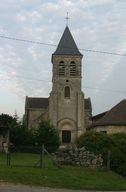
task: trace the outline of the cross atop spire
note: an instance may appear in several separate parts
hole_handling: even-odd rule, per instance
[[[67,16],[65,17],[66,21],[66,26],[68,26],[68,21],[70,18],[68,16],[69,13],[67,11]]]

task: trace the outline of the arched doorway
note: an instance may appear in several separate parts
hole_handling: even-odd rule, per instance
[[[63,119],[58,122],[58,127],[60,138],[62,145],[67,144],[69,144],[74,143],[77,135],[76,129],[76,125],[74,121],[70,119]]]

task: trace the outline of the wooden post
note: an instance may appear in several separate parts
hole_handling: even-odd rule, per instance
[[[59,168],[61,168],[61,167],[54,159],[48,151],[44,148],[45,153],[46,153],[55,165]]]
[[[9,156],[8,162],[8,166],[12,165],[11,164],[11,158],[10,147],[8,147],[8,158]]]
[[[43,166],[43,162],[44,154],[44,144],[42,144],[40,154],[40,168],[44,167]]]
[[[6,155],[7,158],[6,161],[7,159],[6,163],[8,167],[8,163],[9,159],[8,161],[9,157],[7,152]]]
[[[112,151],[108,150],[107,157],[107,170],[110,170],[110,166],[111,158],[111,152]]]
[[[10,166],[11,164],[11,157],[10,146],[7,146],[7,166]]]
[[[6,142],[4,146],[5,149],[4,149],[7,156],[7,166],[10,166],[10,128],[8,125],[7,136]]]

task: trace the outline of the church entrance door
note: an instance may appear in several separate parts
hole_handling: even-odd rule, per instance
[[[67,130],[62,130],[62,143],[71,143],[71,131]]]

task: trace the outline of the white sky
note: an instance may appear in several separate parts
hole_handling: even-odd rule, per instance
[[[5,0],[0,2],[0,35],[36,41],[44,43],[58,44],[64,30],[66,23],[65,19],[67,11],[69,12],[69,27],[72,34],[78,47],[78,48],[96,50],[126,54],[126,0],[56,0]],[[13,115],[16,109],[18,115],[21,117],[24,113],[25,99],[26,95],[29,96],[48,97],[51,90],[52,71],[51,54],[55,51],[56,47],[27,43],[0,38],[0,113],[5,113]],[[119,56],[81,51],[84,56],[83,59],[83,68],[82,89],[84,92],[86,97],[91,97],[93,110],[93,114],[97,114],[106,111],[123,99],[125,99],[126,85],[126,56]],[[106,90],[117,90],[125,93],[108,91]],[[43,81],[30,80],[32,79],[39,79]]]

